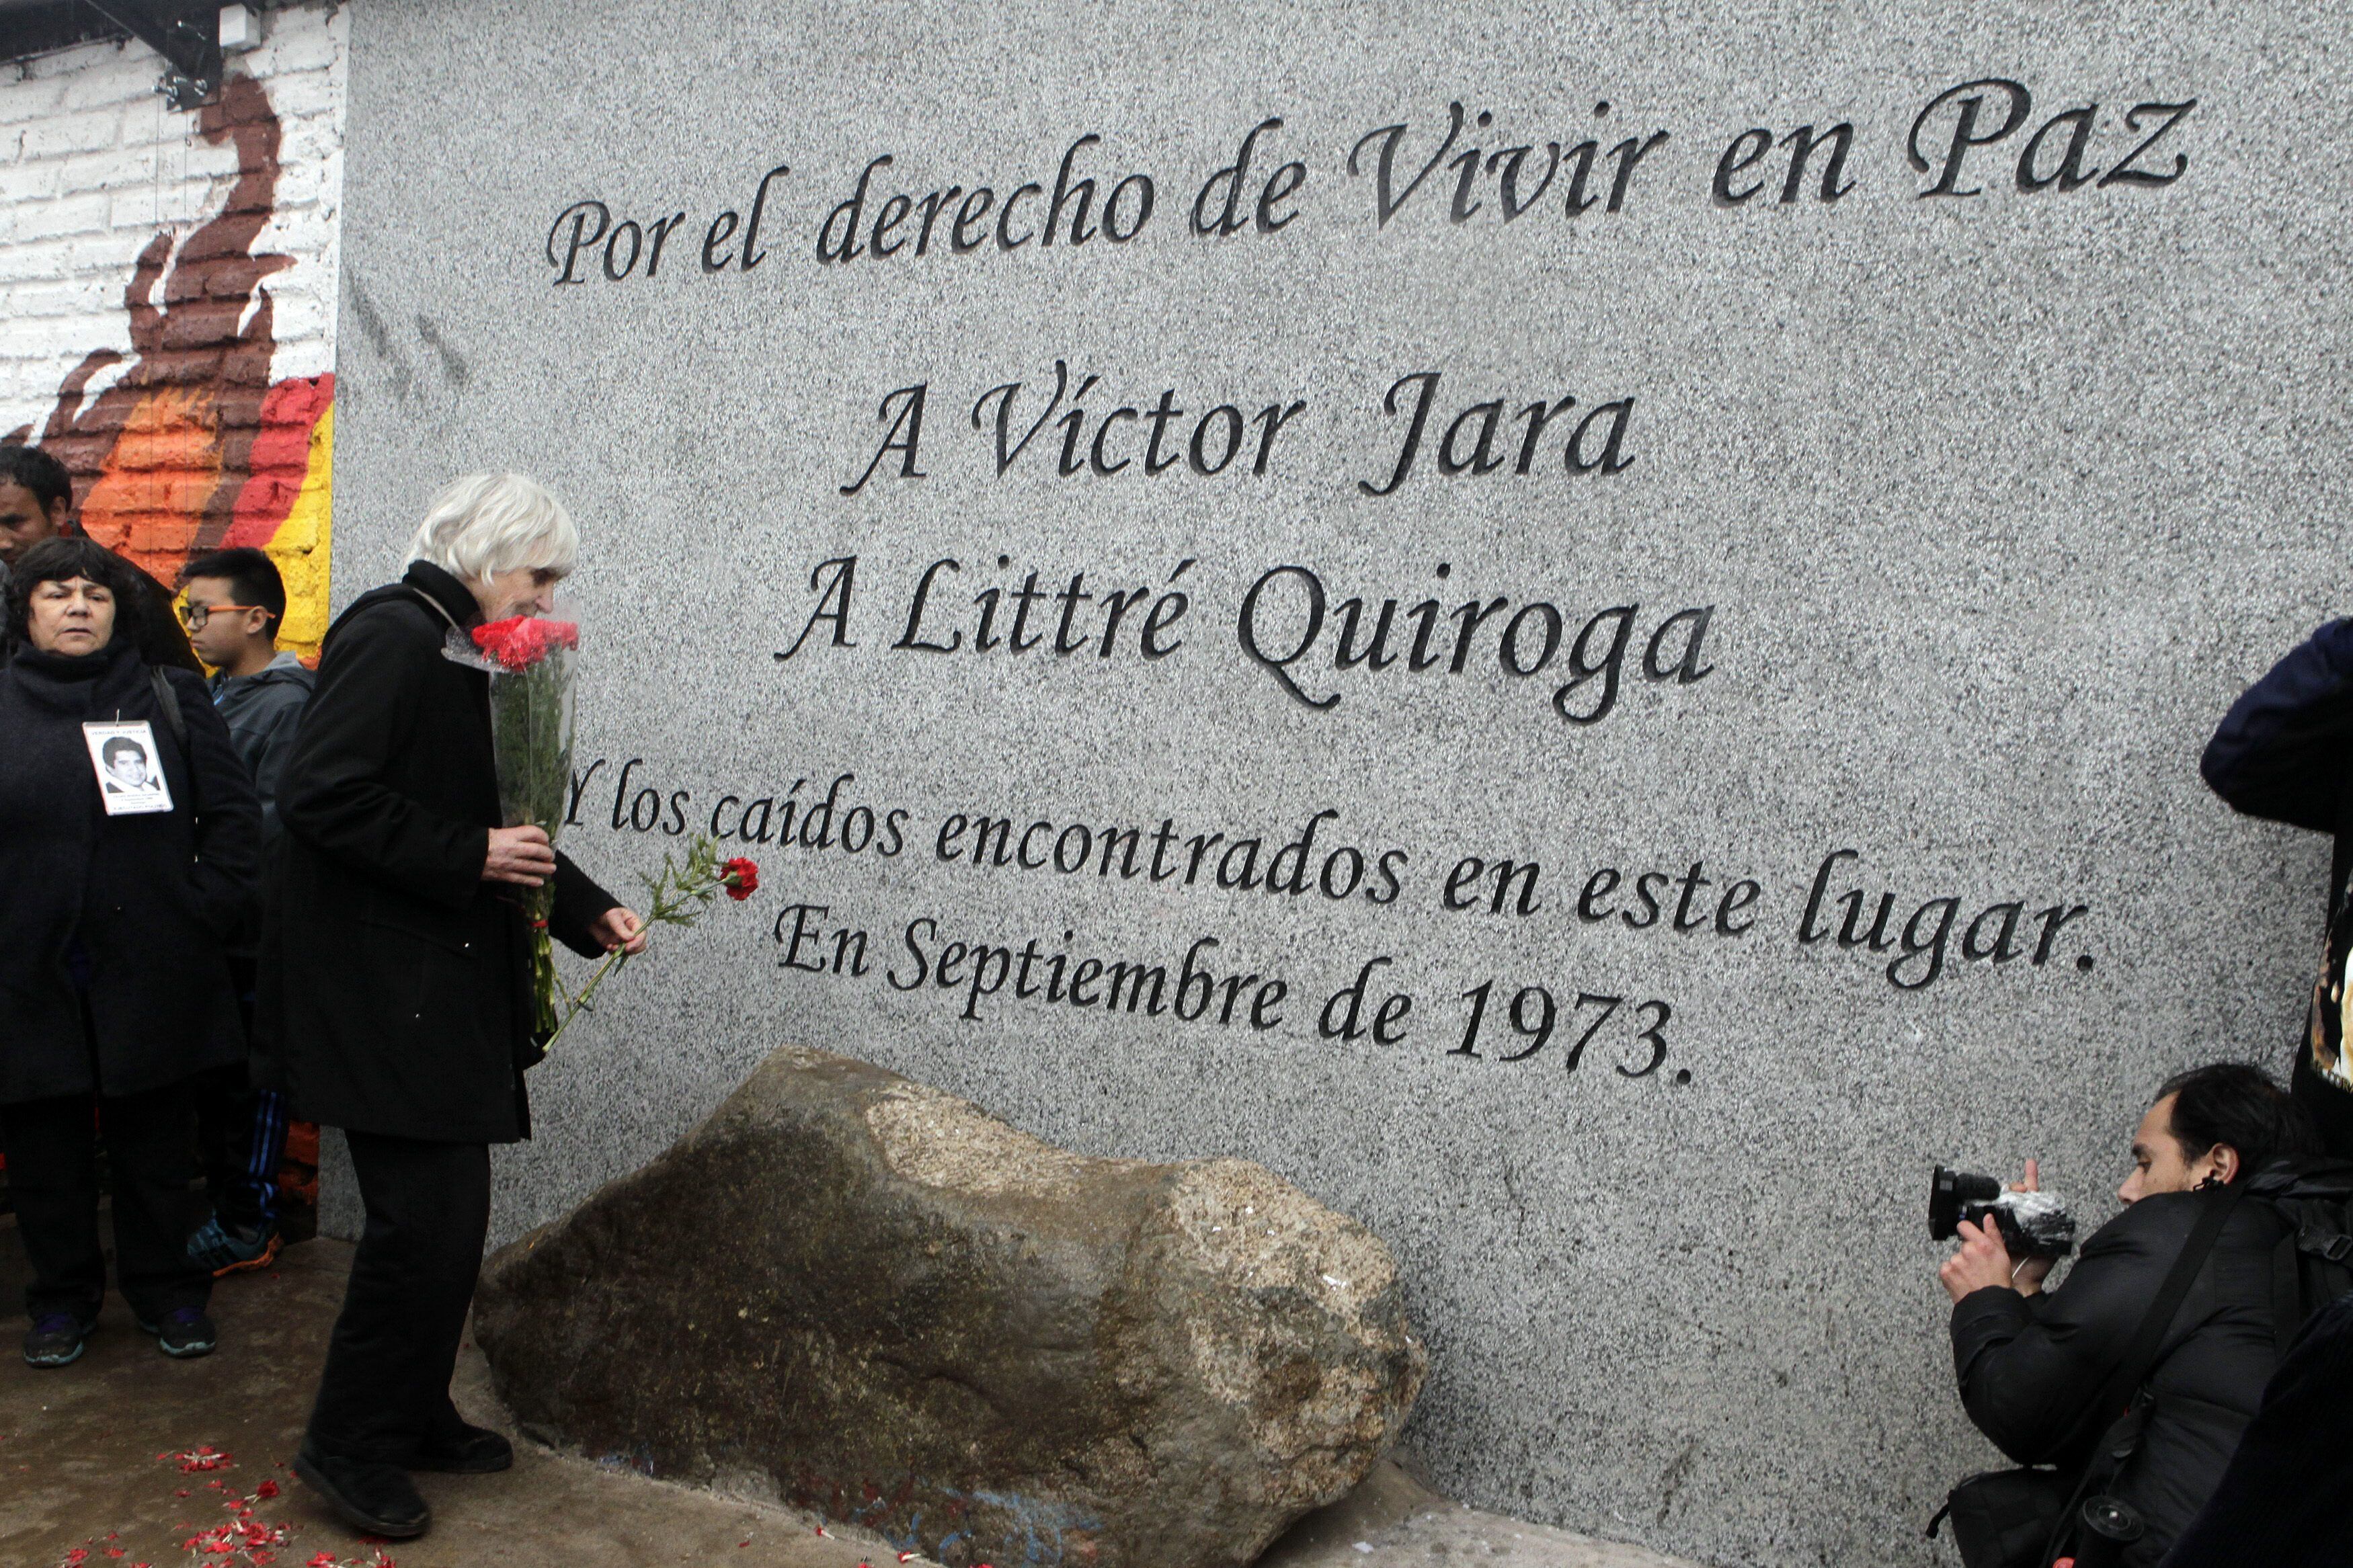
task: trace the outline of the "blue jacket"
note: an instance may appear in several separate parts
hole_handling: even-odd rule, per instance
[[[2333,835],[2334,849],[2325,920],[2333,917],[2353,866],[2353,619],[2337,619],[2322,626],[2312,637],[2291,651],[2234,703],[2203,752],[2200,773],[2216,794],[2242,813]],[[2323,1080],[2314,1070],[2309,1049],[2299,1044],[2291,1081],[2296,1098],[2316,1122],[2331,1154],[2353,1158],[2353,1098]]]
[[[250,677],[215,676],[210,683],[214,706],[228,728],[234,747],[251,778],[261,805],[266,836],[278,828],[277,787],[287,757],[290,755],[301,712],[309,700],[316,677],[291,654],[280,651],[270,664]]]
[[[2353,618],[2330,621],[2286,656],[2235,701],[2204,751],[2200,773],[2216,794],[2242,813],[2333,835],[2337,844],[2328,899],[2332,911],[2353,856]]]

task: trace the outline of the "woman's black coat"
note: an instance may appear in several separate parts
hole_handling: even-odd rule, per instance
[[[419,562],[399,584],[364,595],[328,632],[314,692],[278,789],[281,833],[260,957],[259,1026],[263,1080],[285,1088],[296,1116],[351,1130],[445,1142],[507,1142],[530,1135],[522,1072],[533,1060],[529,928],[508,890],[481,879],[489,829],[501,825],[485,674],[443,656],[452,624],[468,628],[481,619],[472,595],[452,575]],[[583,955],[602,956],[588,928],[617,901],[560,858],[550,932]]]
[[[2151,1195],[2127,1207],[2088,1239],[2060,1288],[2034,1298],[1996,1287],[1971,1292],[1952,1308],[1951,1336],[1963,1405],[1978,1427],[2015,1461],[2079,1467],[2118,1410],[2086,1422],[2089,1405],[2118,1365],[2210,1195],[2182,1193]],[[2151,1399],[2137,1449],[2107,1490],[2140,1511],[2149,1533],[2123,1557],[2131,1568],[2155,1563],[2213,1492],[2275,1366],[2273,1253],[2286,1226],[2263,1194],[2291,1188],[2294,1179],[2283,1163],[2249,1177],[2251,1196],[2229,1218],[2164,1340],[2147,1385]]]
[[[250,930],[259,854],[259,803],[200,678],[176,668],[165,670],[186,731],[185,749],[159,705],[150,669],[127,637],[91,655],[67,657],[16,645],[0,674],[0,1104],[96,1091],[113,1097],[166,1086],[204,1069],[244,1061],[247,1047],[224,957],[224,943]],[[174,805],[171,812],[108,817],[83,736],[83,722],[148,721]],[[67,953],[77,935],[88,956],[90,1029],[87,1034]]]

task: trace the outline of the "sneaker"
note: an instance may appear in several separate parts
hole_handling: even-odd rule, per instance
[[[211,1353],[216,1346],[216,1331],[211,1320],[200,1308],[178,1308],[164,1315],[159,1322],[138,1321],[139,1330],[155,1338],[162,1352],[175,1359],[193,1359]]]
[[[79,1359],[85,1349],[87,1338],[95,1326],[69,1313],[51,1313],[37,1317],[23,1342],[23,1356],[27,1364],[37,1368],[59,1368]]]
[[[292,1463],[294,1473],[320,1495],[349,1523],[360,1531],[395,1540],[410,1539],[423,1534],[430,1524],[430,1510],[404,1469],[397,1466],[331,1457],[315,1452],[306,1441]]]
[[[513,1449],[509,1440],[496,1431],[462,1424],[455,1433],[423,1443],[406,1468],[453,1474],[483,1474],[507,1470],[513,1463]]]
[[[226,1222],[215,1214],[190,1238],[186,1249],[192,1260],[212,1271],[216,1278],[266,1267],[278,1257],[282,1242],[275,1223],[265,1221],[251,1229]]]

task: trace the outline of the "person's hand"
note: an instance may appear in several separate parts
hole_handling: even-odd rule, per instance
[[[1939,1279],[1955,1303],[1977,1290],[1990,1288],[2015,1289],[2013,1267],[1997,1224],[1989,1218],[1982,1226],[1962,1219],[1957,1229],[1962,1241],[1959,1249],[1939,1268]]]
[[[640,917],[627,908],[617,906],[604,913],[590,926],[590,934],[604,946],[607,952],[620,951],[631,955],[641,953],[646,950],[648,940],[644,923]]]
[[[2015,1265],[2012,1282],[2021,1294],[2030,1296],[2041,1293],[2042,1282],[2057,1261],[2053,1258],[2031,1256]],[[2009,1190],[2014,1192],[2039,1192],[2039,1162],[2030,1158],[2025,1163],[2024,1179],[2020,1183],[2009,1184]]]
[[[557,864],[546,830],[536,825],[491,829],[481,879],[536,888],[554,875]]]

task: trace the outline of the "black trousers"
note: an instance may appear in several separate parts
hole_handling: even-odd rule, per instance
[[[2259,1408],[2210,1500],[2164,1559],[2165,1568],[2337,1568],[2353,1560],[2353,1295],[2347,1295],[2315,1314],[2267,1384]]]
[[[104,1293],[105,1268],[99,1230],[98,1140],[103,1137],[111,1172],[118,1288],[140,1321],[152,1323],[176,1309],[207,1305],[212,1283],[209,1271],[188,1258],[185,1244],[200,1215],[190,1188],[195,1171],[193,1108],[186,1083],[122,1097],[69,1096],[0,1106],[0,1146],[5,1146],[10,1189],[32,1275],[26,1303],[32,1317],[69,1312],[87,1322],[96,1319]]]
[[[241,1063],[200,1075],[197,1089],[196,1118],[199,1159],[215,1212],[223,1219],[248,1230],[275,1222],[278,1205],[278,1180],[290,1124],[282,1094],[253,1087],[247,1064]],[[227,962],[248,1040],[253,1037],[256,961],[231,953]]]
[[[250,1229],[273,1222],[277,1217],[279,1166],[282,1163],[289,1125],[282,1094],[251,1086],[246,1066],[239,1064],[202,1075],[195,1090],[196,1135],[205,1182],[216,1212],[223,1220]]]
[[[440,1143],[353,1131],[347,1136],[366,1219],[310,1419],[308,1445],[322,1456],[401,1464],[427,1439],[453,1434],[460,1423],[448,1394],[464,1322],[479,1273],[490,1213],[490,1166],[487,1144]]]

